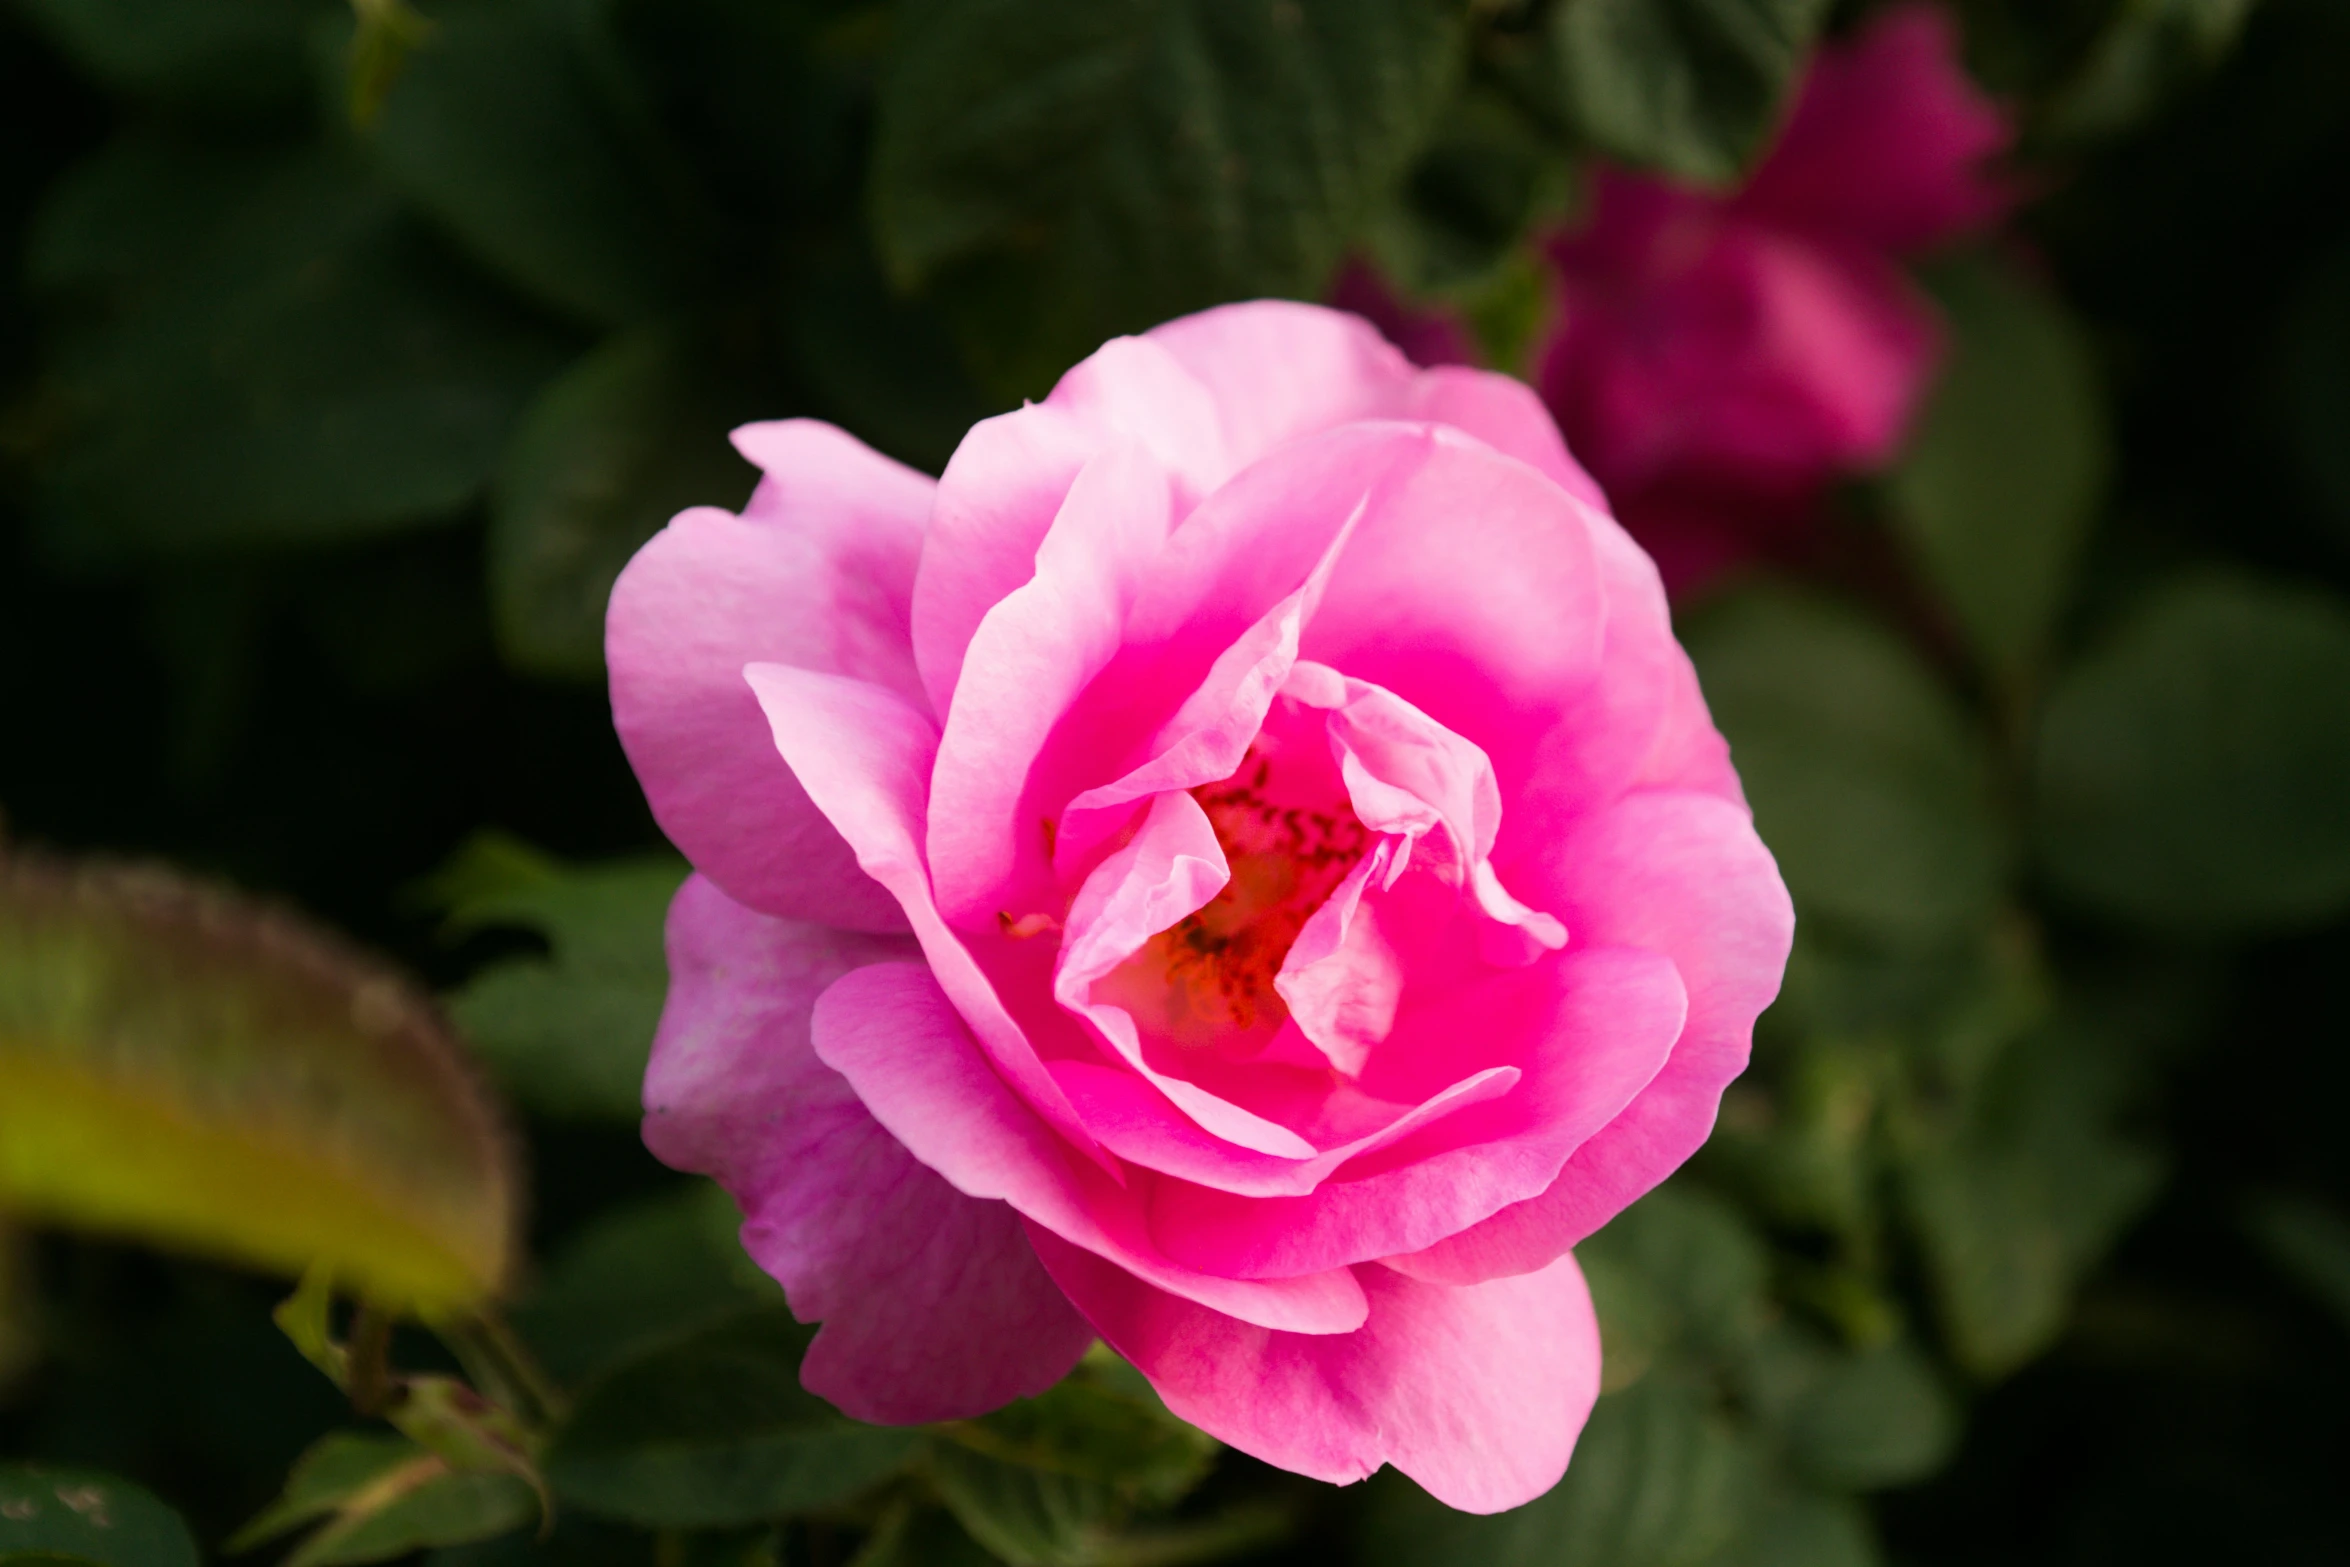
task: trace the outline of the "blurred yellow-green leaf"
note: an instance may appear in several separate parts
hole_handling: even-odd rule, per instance
[[[501,1288],[515,1242],[517,1187],[501,1123],[427,1002],[402,979],[289,915],[155,869],[71,866],[22,856],[0,858],[0,1203],[36,1220],[88,1227],[289,1273],[320,1266],[376,1304],[434,1314],[465,1309]]]

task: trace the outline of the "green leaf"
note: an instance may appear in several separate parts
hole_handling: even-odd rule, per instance
[[[252,115],[301,105],[310,87],[304,35],[313,19],[330,11],[326,0],[22,0],[17,8],[45,32],[66,56],[113,92],[205,111]]]
[[[958,1445],[940,1444],[931,1454],[928,1471],[935,1489],[973,1540],[1014,1567],[1086,1567],[1100,1559],[1103,1544],[1112,1536],[1123,1512],[1115,1489],[1100,1481],[992,1458]]]
[[[1580,1439],[1565,1478],[1545,1496],[1514,1511],[1482,1517],[1452,1512],[1396,1475],[1372,1481],[1358,1547],[1367,1567],[1421,1567],[1430,1563],[1477,1563],[1481,1567],[1695,1567],[1738,1536],[1759,1483],[1757,1461],[1731,1425],[1696,1390],[1675,1379],[1652,1375],[1623,1393],[1601,1397]]]
[[[2350,246],[2341,246],[2320,260],[2292,298],[2278,335],[2275,381],[2282,405],[2276,422],[2301,470],[2308,494],[2338,545],[2350,544],[2350,443],[2343,436],[2350,428]]]
[[[2113,6],[2078,72],[2042,110],[2040,129],[2049,136],[2066,139],[2100,138],[2128,130],[2217,64],[2235,42],[2253,0],[2124,0]]]
[[[2331,1207],[2307,1197],[2279,1196],[2261,1201],[2248,1216],[2249,1230],[2266,1252],[2350,1329],[2350,1222]]]
[[[0,1563],[66,1558],[103,1567],[199,1567],[199,1552],[185,1523],[175,1511],[138,1486],[101,1472],[41,1465],[0,1465]]]
[[[665,327],[644,327],[613,337],[546,387],[532,403],[500,466],[492,504],[489,577],[501,646],[510,663],[529,672],[601,679],[605,609],[613,582],[630,557],[679,510],[696,503],[738,507],[750,493],[755,473],[728,443],[727,433],[747,412],[683,334]]]
[[[1753,162],[1778,124],[1799,67],[1828,12],[1827,0],[1568,0],[1549,9],[1550,49],[1565,117],[1594,147],[1626,163],[1708,183],[1729,183]]]
[[[1957,1413],[1929,1362],[1915,1347],[1899,1339],[1847,1353],[1790,1328],[1781,1328],[1760,1344],[1748,1378],[1757,1415],[1775,1432],[1797,1469],[1828,1488],[1866,1490],[1908,1483],[1930,1474],[1948,1458],[1959,1433]]]
[[[1808,595],[1768,586],[1738,595],[1703,615],[1687,638],[1715,719],[1727,735],[1761,835],[1777,858],[1803,918],[1817,918],[1882,944],[1924,946],[1950,941],[1984,922],[2002,894],[2010,861],[2005,832],[1992,806],[1987,758],[1979,737],[1929,671],[1904,644],[1857,614]]]
[[[1462,8],[1445,0],[1299,0],[1237,6],[1208,0],[1114,0],[1079,6],[1056,0],[930,0],[902,15],[881,90],[871,203],[880,252],[896,280],[911,287],[975,263],[955,297],[973,354],[997,385],[1033,391],[1106,337],[1221,300],[1259,295],[1311,296],[1420,147],[1461,60]]]
[[[1704,1567],[1878,1567],[1883,1560],[1865,1509],[1851,1499],[1783,1489],[1769,1496],[1757,1509],[1746,1529],[1726,1548],[1708,1557]]]
[[[693,301],[706,268],[699,241],[705,225],[662,176],[636,127],[602,93],[579,44],[552,7],[455,0],[431,8],[431,31],[408,53],[368,129],[365,142],[387,179],[485,265],[538,300],[589,323],[608,325],[660,313]]]
[[[2019,1037],[1977,1089],[1940,1113],[1919,1105],[1902,1137],[1903,1194],[1954,1356],[1963,1367],[1985,1378],[2001,1377],[2037,1354],[2062,1332],[2075,1288],[2159,1188],[2163,1162],[2115,1124],[2127,1104],[2127,1081],[2113,1060],[2090,1046],[2076,1026],[2059,1022]]]
[[[130,142],[79,173],[43,215],[32,244],[50,272],[151,262],[154,272],[115,292],[112,309],[65,335],[52,374],[67,437],[42,474],[51,548],[67,556],[176,555],[254,544],[331,542],[447,517],[480,492],[523,397],[558,364],[562,345],[449,265],[400,212],[395,201],[330,149],[256,158],[232,173],[227,158],[206,163],[227,203],[183,235],[141,208],[150,195],[166,215],[202,197],[168,188],[181,159]],[[104,217],[124,220],[119,236],[93,229]]]
[[[736,1236],[741,1218],[730,1198],[712,1183],[698,1183],[610,1210],[595,1220],[552,1257],[535,1289],[514,1312],[515,1323],[549,1372],[562,1381],[578,1383],[684,1330],[781,1300],[778,1286],[749,1259]]]
[[[1129,1373],[1124,1386],[1094,1372],[1090,1364],[1043,1394],[1015,1402],[986,1417],[945,1427],[949,1439],[986,1457],[1046,1473],[1100,1482],[1129,1498],[1157,1506],[1171,1506],[1203,1480],[1219,1449],[1217,1442],[1170,1414],[1144,1381],[1119,1362],[1118,1369]]]
[[[883,1516],[849,1567],[993,1567],[1000,1560],[972,1539],[950,1512],[937,1508],[918,1508],[905,1504]]]
[[[431,1313],[465,1308],[498,1290],[515,1243],[516,1184],[504,1131],[429,1005],[407,982],[290,915],[153,870],[67,867],[21,856],[0,859],[0,1205],[44,1219],[111,1231],[292,1273],[318,1264],[376,1303]]]
[[[449,998],[452,1017],[519,1101],[548,1116],[635,1121],[641,1114],[641,1084],[668,982],[662,941],[666,912],[687,868],[666,854],[580,866],[563,866],[511,841],[484,834],[462,851],[454,875],[476,882],[449,910],[455,928],[516,927],[536,931],[548,940],[548,956],[506,959],[485,967]]]
[[[799,1385],[798,1365],[813,1331],[800,1325],[781,1307],[744,1314],[667,1342],[617,1367],[586,1390],[546,1452],[545,1468],[560,1500],[587,1511],[652,1528],[715,1527],[753,1523],[845,1501],[899,1471],[921,1440],[915,1432],[864,1426],[843,1417]]]
[[[2330,594],[2231,577],[2203,575],[2180,579],[2147,597],[2111,635],[2067,672],[2046,703],[2033,762],[2035,837],[2046,872],[2062,893],[2103,914],[2147,924],[2202,931],[2258,930],[2328,918],[2350,899],[2350,614]]]
[[[2086,336],[2054,298],[2012,269],[1979,257],[1941,267],[1932,279],[1951,322],[1953,350],[1906,455],[1888,482],[1895,525],[1979,656],[2000,677],[2016,681],[2036,664],[2063,605],[2078,558],[2101,501],[2110,457],[2102,395]]]
[[[1598,1307],[1607,1353],[1604,1363],[1610,1391],[1632,1384],[1659,1358],[1695,1356],[1722,1362],[1739,1357],[1762,1328],[1767,1312],[1764,1290],[1767,1259],[1760,1240],[1730,1206],[1681,1182],[1652,1191],[1576,1248]]]
[[[466,1543],[495,1536],[529,1523],[538,1513],[538,1501],[527,1483],[511,1474],[453,1472],[443,1459],[404,1437],[340,1431],[322,1439],[298,1460],[279,1500],[240,1531],[226,1548],[238,1552],[316,1520],[330,1519],[286,1558],[286,1567],[328,1567],[332,1564],[383,1560],[421,1548]]]

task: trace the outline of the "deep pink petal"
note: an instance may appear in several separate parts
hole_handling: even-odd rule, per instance
[[[637,554],[615,584],[606,624],[615,726],[657,819],[674,844],[734,898],[764,912],[860,929],[903,929],[896,901],[858,869],[853,855],[784,766],[740,672],[748,662],[774,661],[873,682],[920,703],[907,634],[908,601],[929,507],[930,481],[817,422],[791,421],[745,428],[739,444],[768,471],[743,518],[707,507],[684,512]]]
[[[646,1143],[665,1163],[716,1178],[742,1207],[744,1248],[782,1283],[795,1316],[823,1324],[801,1367],[806,1386],[857,1419],[894,1425],[971,1417],[1049,1387],[1067,1372],[1094,1335],[1039,1265],[1010,1206],[967,1198],[920,1164],[866,1111],[845,1079],[815,1058],[809,1020],[817,996],[839,976],[866,963],[904,958],[918,950],[909,938],[857,934],[761,916],[732,902],[699,875],[681,887],[667,921],[670,988],[646,1081]]]
[[[1549,1190],[1398,1264],[1434,1281],[1465,1282],[1543,1267],[1669,1175],[1698,1148],[1712,1128],[1722,1091],[1747,1063],[1754,1020],[1776,995],[1792,939],[1793,910],[1777,870],[1743,810],[1715,796],[1645,791],[1582,824],[1558,845],[1545,887],[1580,940],[1611,941],[1669,955],[1688,987],[1688,1018],[1668,1062],[1633,1102],[1575,1152]]]
[[[1401,1020],[1381,1051],[1460,1059],[1463,1066],[1486,1065],[1473,1052],[1515,1047],[1524,1077],[1510,1093],[1446,1117],[1300,1197],[1255,1198],[1171,1179],[1161,1184],[1152,1207],[1152,1232],[1169,1257],[1232,1277],[1279,1278],[1421,1250],[1551,1187],[1571,1155],[1634,1104],[1667,1062],[1683,1029],[1688,1001],[1669,958],[1624,947],[1577,947],[1528,969],[1504,971]]]
[[[1527,755],[1558,710],[1597,674],[1605,639],[1606,601],[1590,534],[1595,512],[1528,465],[1437,425],[1423,462],[1399,469],[1371,497],[1302,641],[1303,656],[1385,689],[1488,753],[1506,794],[1526,777]]]
[[[1309,1337],[1257,1328],[1153,1288],[1087,1253],[1039,1234],[1036,1248],[1054,1277],[1110,1344],[1144,1373],[1174,1413],[1254,1457],[1315,1478],[1344,1485],[1392,1464],[1450,1507],[1487,1514],[1522,1505],[1547,1491],[1562,1475],[1599,1390],[1601,1344],[1587,1289],[1571,1255],[1541,1271],[1464,1288],[1426,1284],[1375,1266],[1359,1270],[1370,1305],[1365,1326],[1346,1335]]]
[[[1792,229],[1852,239],[1898,253],[1920,250],[1998,221],[2016,201],[2017,185],[1989,167],[2016,139],[2011,119],[1964,72],[1956,20],[1939,5],[1913,0],[1875,12],[1850,40],[1821,49],[1811,68],[1786,132],[1734,203],[1737,209]]]
[[[1143,1186],[1120,1186],[1094,1166],[1071,1157],[1053,1131],[1005,1087],[973,1044],[970,1030],[930,974],[918,966],[886,964],[860,969],[828,989],[815,1010],[814,1035],[819,1058],[848,1078],[877,1119],[923,1162],[968,1196],[1006,1200],[1040,1228],[1157,1287],[1250,1322],[1306,1334],[1351,1333],[1368,1310],[1359,1283],[1345,1269],[1263,1283],[1222,1278],[1174,1264],[1151,1242],[1142,1217]]]

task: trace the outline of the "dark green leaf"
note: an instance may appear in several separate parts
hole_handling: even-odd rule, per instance
[[[490,579],[501,645],[510,662],[532,672],[601,678],[605,608],[614,579],[636,549],[688,504],[742,505],[755,474],[727,443],[727,432],[746,412],[682,334],[663,327],[644,327],[612,338],[552,383],[534,400],[500,466],[492,507]]]
[[[1032,390],[1107,336],[1230,297],[1312,294],[1420,146],[1459,63],[1463,33],[1460,8],[1443,0],[1294,0],[1241,6],[1204,0],[1112,0],[1085,6],[1054,0],[932,0],[904,13],[882,89],[871,201],[882,256],[902,284],[925,282],[965,263],[984,263],[957,293],[971,346],[997,382]]]
[[[588,1388],[546,1453],[546,1471],[559,1497],[570,1506],[649,1527],[712,1527],[753,1523],[846,1500],[885,1479],[904,1464],[920,1439],[913,1432],[858,1425],[800,1387],[797,1366],[813,1331],[800,1325],[783,1309],[771,1307],[701,1329],[629,1360]]]
[[[2209,70],[2228,52],[2252,7],[2252,0],[2132,0],[2112,7],[2080,70],[2043,110],[2041,128],[2056,138],[2104,137],[2128,129]]]
[[[600,325],[636,319],[691,301],[699,273],[701,224],[659,173],[636,128],[601,93],[569,29],[556,24],[556,8],[465,0],[431,7],[431,29],[406,58],[369,129],[366,141],[389,180],[499,275],[559,310]]]
[[[740,1215],[723,1191],[710,1183],[699,1183],[603,1213],[550,1260],[537,1287],[515,1312],[515,1323],[551,1374],[566,1382],[581,1382],[683,1330],[779,1300],[778,1287],[746,1256],[737,1237]]]
[[[1477,1563],[1481,1567],[1695,1567],[1738,1535],[1758,1484],[1756,1462],[1733,1428],[1695,1390],[1665,1376],[1649,1376],[1627,1391],[1601,1398],[1581,1437],[1564,1480],[1544,1497],[1510,1512],[1484,1517],[1453,1513],[1396,1475],[1374,1481],[1359,1545],[1367,1567],[1421,1567],[1433,1563]]]
[[[1756,1508],[1748,1527],[1727,1547],[1706,1559],[1705,1567],[1878,1567],[1883,1560],[1865,1509],[1851,1499],[1785,1489],[1774,1493]]]
[[[175,1511],[135,1484],[95,1471],[27,1465],[0,1465],[0,1562],[62,1557],[106,1567],[199,1567],[199,1554],[187,1527]]]
[[[276,110],[300,104],[310,85],[305,46],[305,30],[315,17],[332,14],[332,0],[20,0],[19,6],[74,62],[115,92],[174,105],[234,114]]]
[[[1216,1442],[1169,1413],[1140,1377],[1129,1374],[1133,1386],[1119,1386],[1089,1365],[1044,1394],[1018,1401],[980,1420],[958,1423],[947,1432],[960,1445],[997,1460],[1053,1474],[1101,1482],[1130,1497],[1156,1506],[1172,1505],[1203,1479],[1218,1450]]]
[[[1904,645],[1870,622],[1829,602],[1779,589],[1757,589],[1735,597],[1703,617],[1688,638],[1714,716],[1728,738],[1763,838],[1776,857],[1802,914],[1885,943],[1924,945],[1950,940],[1984,921],[2002,893],[2010,854],[1990,798],[1987,761],[1979,738],[1931,674]]]
[[[336,1431],[319,1440],[296,1461],[279,1498],[227,1542],[226,1550],[239,1553],[337,1509],[359,1492],[388,1474],[428,1456],[419,1445],[400,1435]],[[305,1348],[321,1347],[323,1338]]]
[[[2268,1253],[2350,1329],[2350,1220],[2329,1206],[2307,1197],[2281,1196],[2262,1201],[2249,1216],[2250,1231]]]
[[[444,1469],[381,1505],[332,1523],[308,1539],[286,1559],[285,1567],[333,1567],[337,1564],[375,1562],[408,1555],[416,1550],[488,1539],[527,1526],[539,1516],[539,1502],[528,1484],[513,1475],[494,1473],[454,1473]]]
[[[980,393],[961,368],[949,326],[933,307],[893,295],[862,247],[831,253],[791,280],[783,305],[795,374],[824,413],[882,451],[927,471],[939,472],[971,425],[999,409]]]
[[[2231,578],[2194,576],[2156,592],[2067,674],[2047,701],[2034,760],[2035,835],[2047,872],[2063,892],[2103,914],[2160,925],[2205,930],[2274,928],[2325,918],[2350,897],[2350,615],[2328,594]]]
[[[451,922],[461,928],[509,926],[535,930],[548,941],[548,956],[507,959],[486,967],[449,999],[453,1018],[516,1097],[544,1115],[635,1120],[641,1113],[641,1086],[648,1053],[667,987],[663,934],[666,912],[687,867],[667,854],[574,868],[545,859],[506,840],[476,839],[452,874],[477,876],[478,885],[451,906]],[[481,869],[503,855],[505,880],[480,881]]]
[[[1782,105],[1828,9],[1826,0],[1567,0],[1550,8],[1550,47],[1566,117],[1595,147],[1629,164],[1710,183],[1729,183],[1755,159],[1781,118]]]
[[[1904,1193],[1952,1350],[1961,1365],[1983,1377],[2003,1376],[2047,1346],[2063,1330],[2074,1289],[2159,1187],[2162,1161],[2117,1127],[2129,1086],[2113,1060],[2089,1045],[2076,1028],[2060,1023],[2022,1035],[1978,1088],[1937,1116],[1920,1106],[1904,1138]]]
[[[2283,402],[2277,422],[2304,477],[2308,491],[2338,545],[2350,545],[2350,433],[2350,246],[2341,246],[2322,259],[2293,297],[2278,335],[2275,381]]]
[[[1782,1328],[1760,1344],[1749,1378],[1757,1411],[1777,1435],[1796,1467],[1813,1479],[1836,1489],[1866,1490],[1910,1482],[1931,1473],[1946,1459],[1958,1434],[1956,1412],[1929,1363],[1915,1347],[1898,1340],[1854,1352],[1841,1352],[1792,1328]]]
[[[1627,1386],[1660,1355],[1694,1355],[1719,1361],[1739,1356],[1764,1323],[1766,1257],[1759,1239],[1729,1206],[1682,1183],[1653,1190],[1576,1249],[1589,1276],[1608,1347],[1607,1371],[1611,1386]]]
[[[2100,502],[2109,458],[2102,396],[2084,334],[2054,299],[2011,269],[1979,258],[1939,269],[1934,289],[1950,318],[1954,348],[1911,446],[1888,484],[1894,522],[1979,655],[2001,677],[2018,679],[2036,662],[2065,599],[2074,567]]]
[[[849,1567],[994,1567],[999,1559],[973,1540],[950,1512],[936,1508],[916,1508],[907,1504],[887,1514],[869,1537]]]
[[[265,159],[221,181],[237,198],[181,237],[138,210],[137,189],[163,187],[180,159],[128,154],[62,207],[63,238],[45,220],[34,244],[56,270],[100,271],[142,259],[162,263],[103,320],[65,339],[55,375],[69,438],[45,473],[53,545],[65,554],[182,553],[264,542],[326,542],[448,516],[481,490],[521,400],[559,361],[560,345],[451,269],[382,192],[334,152],[314,151]],[[90,230],[91,217],[127,215],[119,237]],[[165,193],[165,213],[184,199]]]
[[[1104,1482],[991,1458],[956,1444],[939,1444],[930,1455],[929,1474],[935,1488],[972,1539],[1014,1567],[1091,1567],[1122,1513],[1116,1491]]]

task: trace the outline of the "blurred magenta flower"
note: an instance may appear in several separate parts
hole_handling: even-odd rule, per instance
[[[1053,1384],[1097,1333],[1144,1372],[1177,1414],[1268,1462],[1341,1483],[1391,1463],[1461,1509],[1517,1506],[1558,1480],[1599,1386],[1599,1336],[1571,1247],[1676,1167],[1701,1143],[1783,970],[1793,915],[1668,619],[1661,585],[1523,384],[1476,369],[1415,369],[1355,316],[1270,301],[1211,310],[1102,347],[1041,402],[975,426],[936,484],[817,422],[752,425],[735,439],[766,475],[743,513],[688,510],[637,555],[612,595],[607,639],[617,729],[664,829],[698,866],[669,915],[670,994],[645,1086],[647,1144],[668,1163],[719,1178],[745,1211],[744,1244],[820,1331],[802,1369],[807,1385],[856,1417],[894,1423],[969,1416]]]
[[[1607,168],[1595,175],[1589,222],[1553,240],[1560,322],[1539,356],[1538,385],[1574,447],[1677,593],[1756,553],[1802,536],[1833,476],[1878,466],[1893,456],[1938,361],[1938,317],[1899,261],[1998,220],[2014,201],[2014,187],[1987,167],[2014,139],[2008,117],[1963,74],[1954,22],[1938,5],[1914,2],[1881,10],[1850,39],[1819,51],[1780,141],[1743,188],[1726,196]]]

